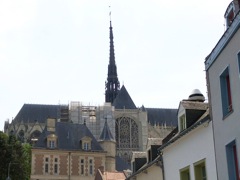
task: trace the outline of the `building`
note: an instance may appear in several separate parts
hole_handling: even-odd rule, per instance
[[[181,180],[191,180],[189,179],[201,180],[208,179],[213,180],[217,180],[214,147],[213,142],[212,121],[210,120],[209,113],[208,103],[204,103],[205,98],[200,92],[199,90],[194,90],[187,100],[182,100],[179,105],[178,114],[178,127],[169,134],[163,141],[163,145],[159,149],[159,153],[162,158],[163,166],[163,179],[166,180],[180,179]]]
[[[132,170],[132,174],[126,178],[128,179],[126,180],[137,180],[154,179],[158,178],[156,179],[162,180],[163,178],[162,169],[163,165],[162,163],[161,156],[159,156],[158,148],[160,148],[162,144],[162,139],[160,138],[148,138],[147,147],[146,146],[146,151],[142,152],[133,152],[132,160],[131,162]]]
[[[31,143],[36,141],[45,128],[47,118],[49,117],[57,119],[60,119],[61,114],[61,110],[63,107],[63,109],[67,108],[67,106],[59,105],[51,105],[31,104],[24,104],[16,116],[12,121],[10,124],[7,120],[5,123],[4,130],[5,133],[10,134],[14,134],[23,142],[27,142]]]
[[[104,125],[105,119],[107,119],[110,131],[116,142],[116,155],[120,157],[130,164],[132,151],[144,151],[146,147],[148,138],[163,138],[169,134],[177,125],[177,109],[155,108],[146,108],[142,105],[141,107],[137,107],[128,92],[124,84],[120,89],[120,84],[118,80],[114,49],[113,32],[112,24],[110,21],[110,52],[107,81],[105,83],[105,103],[101,106],[89,105],[85,105],[78,101],[70,103],[66,105],[50,105],[24,104],[23,106],[15,118],[10,122],[5,122],[5,133],[12,133],[16,135],[24,142],[35,142],[43,131],[46,126],[46,119],[49,117],[57,119],[60,122],[67,122],[77,124],[85,124],[89,129],[95,138],[99,141],[101,130]]]
[[[219,180],[231,180],[240,179],[240,172],[239,168],[240,166],[239,162],[240,152],[240,132],[239,128],[240,124],[239,118],[240,114],[240,98],[239,94],[240,88],[240,47],[240,0],[233,0],[227,8],[224,16],[226,20],[226,30],[213,49],[210,54],[206,57],[205,64],[210,109],[210,115],[213,122],[214,146],[215,146],[217,173]]]
[[[97,173],[99,168],[103,171],[115,172],[116,167],[115,158],[116,153],[115,150],[116,143],[112,136],[108,126],[107,121],[106,120],[99,141],[97,141],[85,124],[76,124],[65,122],[56,122],[56,120],[48,118],[46,127],[41,134],[38,140],[32,149],[31,180],[60,179],[84,179],[89,180],[94,179]]]

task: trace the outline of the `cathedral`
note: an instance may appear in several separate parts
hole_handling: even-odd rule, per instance
[[[150,108],[142,106],[137,107],[128,92],[125,86],[120,86],[117,73],[117,68],[115,60],[114,46],[113,29],[111,21],[110,22],[110,54],[108,68],[107,79],[105,83],[105,101],[102,106],[89,105],[85,105],[78,101],[71,102],[68,104],[62,105],[28,104],[24,104],[16,116],[11,122],[7,121],[5,123],[4,129],[5,133],[16,135],[22,142],[28,142],[32,144],[35,144],[46,127],[48,118],[54,119],[58,122],[62,122],[76,124],[85,124],[96,140],[99,140],[102,134],[103,130],[107,123],[112,136],[116,143],[116,155],[128,163],[131,161],[132,151],[143,151],[146,149],[148,138],[158,138],[162,139],[168,135],[177,125],[177,109],[157,108]]]

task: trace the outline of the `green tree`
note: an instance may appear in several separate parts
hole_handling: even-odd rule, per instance
[[[17,180],[21,179],[24,180],[29,179],[30,175],[31,157],[31,146],[28,144],[23,144],[19,141],[18,141],[16,137],[12,135],[8,136],[2,132],[0,130],[0,180],[4,180],[8,177],[8,173],[11,180]]]
[[[7,148],[8,140],[8,136],[0,131],[0,178],[1,180],[5,180],[7,176],[7,169],[6,165],[8,164],[7,153],[8,146]]]

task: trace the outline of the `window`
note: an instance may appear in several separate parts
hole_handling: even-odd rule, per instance
[[[195,180],[207,180],[206,169],[205,160],[202,160],[194,164]]]
[[[49,158],[47,156],[45,159],[45,163],[44,168],[45,168],[44,172],[47,173],[49,173]]]
[[[80,175],[84,175],[84,159],[80,159]]]
[[[122,149],[120,150],[125,150],[130,151],[128,150],[135,151],[139,150],[139,127],[136,121],[131,118],[126,116],[123,116],[116,119],[115,130],[116,144],[117,150]],[[127,156],[123,155],[122,157],[126,162],[131,160],[130,156]]]
[[[227,161],[228,169],[228,171],[229,179],[238,180],[240,179],[238,169],[238,163],[237,150],[235,141],[234,141],[230,143],[226,146]]]
[[[89,159],[89,175],[93,175],[93,159]]]
[[[180,115],[179,124],[180,122],[179,127],[180,132],[181,131],[185,129],[186,129],[186,117],[184,113],[181,117]]]
[[[84,150],[89,150],[89,143],[85,142],[84,143]]]
[[[53,149],[54,147],[55,149],[55,141],[51,140],[49,142],[49,148]]]
[[[220,79],[221,91],[222,107],[223,116],[225,116],[229,113],[232,112],[233,108],[232,110],[232,105],[231,88],[230,83],[229,68],[226,68],[222,74],[221,73]]]
[[[180,170],[180,180],[190,180],[190,171],[189,167],[190,166],[186,167]]]
[[[53,149],[57,147],[57,136],[55,134],[51,134],[47,136],[47,147],[51,149]]]
[[[54,158],[54,174],[58,174],[58,158]]]
[[[85,150],[91,150],[91,143],[92,139],[89,137],[86,136],[84,137],[80,140],[80,146],[82,146],[82,149]]]

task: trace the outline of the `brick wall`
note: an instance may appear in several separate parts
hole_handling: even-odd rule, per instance
[[[43,167],[44,167],[43,163],[44,159],[44,155],[42,154],[35,154],[35,159],[34,157],[35,161],[33,162],[34,164],[33,168],[34,167],[35,167],[34,172],[33,170],[34,174],[42,175],[43,173]]]
[[[59,166],[59,172],[60,170],[59,175],[68,175],[68,155],[60,155],[59,158],[59,163],[60,161]]]

